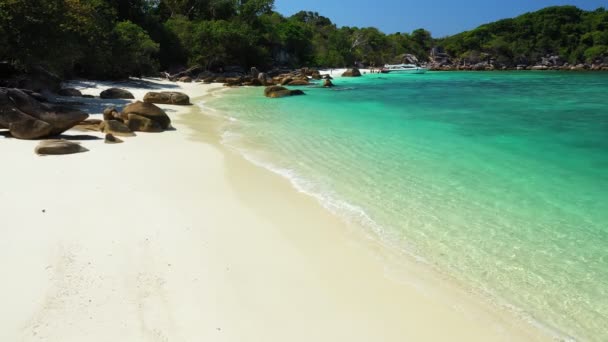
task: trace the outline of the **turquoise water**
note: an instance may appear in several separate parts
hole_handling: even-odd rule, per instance
[[[472,286],[518,308],[534,319],[573,338],[594,341],[608,341],[608,73],[509,72],[467,73],[450,72],[421,75],[369,75],[355,79],[336,79],[337,89],[305,88],[306,96],[281,99],[265,99],[260,88],[245,88],[227,92],[221,98],[205,104],[233,118],[226,128],[225,142],[242,150],[250,157],[291,178],[299,189],[318,197],[325,206],[349,220],[362,224],[383,239],[418,256]]]

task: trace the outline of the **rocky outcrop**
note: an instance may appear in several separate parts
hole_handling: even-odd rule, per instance
[[[74,88],[62,88],[56,93],[61,96],[78,97],[82,97],[82,93],[78,90]]]
[[[266,97],[273,98],[280,98],[290,96],[300,95],[304,95],[304,92],[301,90],[290,90],[284,87],[280,86],[270,86],[265,88],[264,93]]]
[[[341,75],[344,77],[360,77],[361,75],[360,70],[356,68],[351,68],[353,69],[348,69]]]
[[[12,136],[21,139],[37,139],[60,134],[86,119],[88,114],[79,110],[62,106],[52,106],[48,104],[40,102],[22,90],[11,88],[0,88],[0,128],[9,129]]]
[[[180,82],[186,83],[190,83],[192,82],[192,78],[189,76],[183,76],[185,77],[181,77],[177,80]]]
[[[157,123],[164,131],[170,127],[171,121],[168,115],[160,108],[153,104],[145,102],[138,101],[125,107],[122,112],[122,116],[127,116],[127,119],[130,114],[136,114],[143,117],[147,118]]]
[[[110,88],[101,92],[100,97],[103,99],[134,99],[134,97],[132,93],[126,90],[118,88]]]
[[[323,87],[330,88],[328,87],[333,87],[334,85],[330,79],[325,79],[323,83]]]
[[[148,118],[137,114],[128,114],[128,118],[127,123],[130,130],[135,131],[154,133],[162,132],[164,130],[159,123]]]
[[[43,140],[37,145],[35,149],[35,153],[39,155],[61,155],[79,153],[89,151],[78,143],[61,139],[54,139],[52,140]]]
[[[100,131],[107,134],[112,134],[117,136],[121,136],[130,137],[136,135],[132,131],[127,125],[120,121],[116,120],[105,120],[100,126]]]
[[[180,92],[148,92],[144,97],[144,102],[149,103],[163,104],[182,105],[190,105],[190,101],[189,96],[185,94]]]

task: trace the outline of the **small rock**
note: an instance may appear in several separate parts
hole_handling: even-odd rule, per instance
[[[51,140],[45,140],[41,141],[35,149],[35,153],[39,155],[59,155],[79,153],[89,151],[78,143],[65,140],[61,139],[53,139]]]
[[[107,144],[110,144],[123,143],[123,140],[120,139],[116,137],[112,134],[111,133],[107,133],[105,136],[105,140],[103,141]]]

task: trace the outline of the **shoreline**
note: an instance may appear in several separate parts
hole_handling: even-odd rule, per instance
[[[203,339],[218,341],[330,340],[369,341],[436,340],[545,340],[550,338],[509,313],[485,303],[463,289],[435,279],[425,264],[403,261],[401,256],[353,227],[349,227],[310,196],[296,191],[288,180],[255,165],[219,143],[213,131],[215,120],[196,104],[217,85],[178,84],[191,97],[192,107],[166,106],[177,130],[158,134],[140,134],[119,146],[105,146],[98,140],[87,141],[91,152],[67,157],[34,157],[33,143],[0,138],[0,148],[13,165],[24,165],[10,174],[14,180],[0,192],[6,223],[0,257],[5,270],[14,276],[4,282],[0,293],[5,306],[0,315],[9,328],[0,333],[3,340],[59,340],[63,341],[127,339],[149,341]],[[387,277],[387,262],[396,276]]]
[[[439,270],[436,265],[428,263],[423,257],[401,249],[396,245],[382,239],[377,232],[358,223],[349,221],[323,204],[317,194],[311,193],[299,187],[295,180],[275,169],[271,165],[250,156],[246,152],[235,146],[231,146],[224,142],[220,132],[222,125],[226,124],[229,117],[227,113],[221,114],[216,114],[216,109],[211,108],[215,112],[212,116],[204,114],[205,120],[211,120],[214,128],[209,132],[216,137],[204,140],[219,149],[226,155],[234,154],[235,164],[242,165],[238,168],[254,168],[270,174],[276,179],[275,183],[287,183],[289,189],[285,192],[294,191],[310,201],[309,205],[319,207],[325,212],[338,221],[337,225],[350,237],[358,240],[357,244],[371,257],[382,261],[384,270],[383,275],[398,283],[411,285],[427,295],[432,294],[459,308],[473,308],[500,320],[504,323],[509,322],[516,330],[520,329],[535,336],[534,340],[564,338],[565,334],[536,320],[512,305],[489,293],[482,293],[470,286]],[[223,88],[217,96],[221,97],[222,91],[230,91],[230,88]],[[250,206],[255,206],[258,201],[252,201]],[[487,311],[491,307],[497,311]],[[208,94],[204,97],[213,96],[215,94]],[[443,284],[437,287],[437,282]],[[209,126],[204,129],[209,131]]]

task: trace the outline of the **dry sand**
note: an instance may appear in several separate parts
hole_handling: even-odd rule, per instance
[[[505,341],[544,340],[548,337],[505,311],[490,305],[426,267],[378,243],[356,227],[348,226],[322,208],[313,198],[297,192],[286,180],[246,161],[236,153],[219,145],[215,128],[219,119],[202,114],[198,107],[161,106],[168,110],[176,130],[157,134],[139,134],[119,145],[107,145],[97,138],[81,141],[91,151],[77,155],[40,157],[32,153],[37,142],[0,138],[0,154],[3,160],[0,194],[0,269],[4,272],[0,285],[0,341],[384,341]],[[196,84],[172,84],[150,80],[128,85],[139,100],[151,89],[181,90],[198,99],[215,86]],[[78,83],[85,93],[97,94],[110,84]],[[100,112],[104,105],[123,101],[87,100],[89,111]]]

